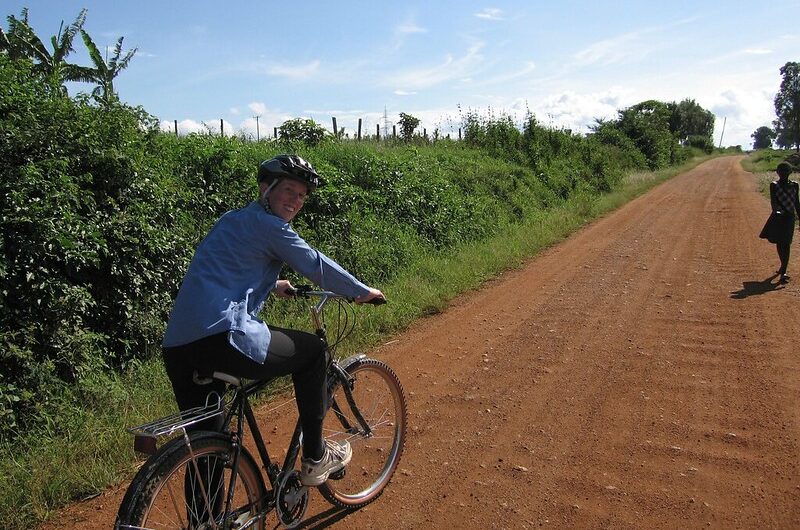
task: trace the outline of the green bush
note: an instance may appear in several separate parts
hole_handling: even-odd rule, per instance
[[[688,137],[685,145],[690,147],[694,147],[700,150],[706,154],[710,154],[713,152],[714,148],[713,140],[707,136],[701,135],[693,135]]]
[[[13,438],[20,429],[44,425],[90,398],[86,383],[123,370],[131,363],[156,356],[171,303],[196,246],[222,212],[245,205],[254,198],[258,162],[282,152],[296,152],[313,163],[327,183],[310,197],[295,225],[303,237],[368,283],[381,285],[419,257],[490,237],[512,224],[524,222],[577,194],[588,197],[612,189],[627,169],[639,168],[648,163],[634,142],[617,129],[600,130],[588,138],[564,130],[544,129],[530,115],[520,130],[509,116],[482,117],[472,111],[465,117],[465,142],[326,142],[320,127],[310,120],[290,120],[283,125],[281,141],[261,142],[203,134],[181,137],[160,133],[155,119],[141,109],[118,104],[97,107],[86,97],[71,98],[33,78],[30,64],[0,55],[0,154],[5,162],[0,172],[0,434]]]
[[[305,119],[297,118],[285,122],[278,128],[281,140],[288,142],[299,142],[312,147],[318,145],[330,135],[326,129],[311,119]]]

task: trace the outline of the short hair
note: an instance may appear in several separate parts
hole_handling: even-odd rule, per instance
[[[792,173],[793,169],[792,165],[789,163],[785,161],[783,161],[777,165],[776,172],[780,175],[788,175]]]

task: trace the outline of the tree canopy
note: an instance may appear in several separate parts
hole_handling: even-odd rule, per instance
[[[681,144],[686,145],[691,137],[705,137],[711,140],[713,134],[715,118],[714,114],[697,104],[694,99],[687,98],[679,103],[669,103],[668,106],[672,112],[670,119],[670,129]]]
[[[751,138],[753,138],[753,149],[763,149],[772,147],[773,140],[775,139],[776,135],[774,130],[766,126],[761,126],[751,134]]]
[[[413,138],[414,131],[419,124],[420,120],[412,115],[402,112],[401,111],[399,123],[401,131],[401,135],[404,140],[409,141]]]
[[[796,150],[800,151],[800,62],[788,62],[779,70],[783,78],[778,93],[775,98],[774,102],[777,118],[773,123],[777,135],[776,142],[780,147],[787,148],[794,146]]]
[[[28,59],[33,63],[32,73],[40,76],[53,86],[66,93],[64,83],[69,82],[98,83],[92,94],[99,101],[106,104],[118,98],[113,87],[113,80],[129,63],[136,51],[136,47],[122,56],[122,36],[118,39],[113,55],[108,62],[103,58],[93,40],[83,29],[88,10],[83,8],[74,21],[65,28],[63,20],[57,34],[50,38],[51,51],[28,23],[28,8],[22,8],[19,18],[12,15],[7,16],[8,27],[7,31],[0,27],[0,53],[4,53],[12,60]],[[77,33],[80,33],[87,48],[94,67],[83,66],[67,62],[67,58],[74,50],[73,44]]]

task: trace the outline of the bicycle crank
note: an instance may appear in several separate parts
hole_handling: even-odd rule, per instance
[[[298,470],[292,470],[284,475],[278,484],[276,502],[276,510],[279,521],[285,528],[294,528],[299,525],[303,518],[307,509],[309,496],[307,488],[300,483]]]

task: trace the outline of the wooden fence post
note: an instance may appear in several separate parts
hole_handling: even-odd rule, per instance
[[[458,131],[458,135],[459,141],[463,139],[462,138],[461,128],[459,128]]]
[[[334,136],[338,136],[338,132],[337,123],[336,117],[332,117],[332,121],[333,127]]]
[[[380,124],[376,124],[376,139],[379,140],[380,140]]]
[[[177,120],[174,120],[174,127],[176,138],[178,135],[178,124]]]
[[[393,138],[396,138],[397,134],[396,133],[396,125],[393,125],[393,134],[392,132]]]
[[[220,119],[220,129],[221,137],[225,136],[224,135],[223,123],[223,119]]]
[[[278,128],[276,127],[274,127],[274,138],[277,139],[278,137]]]
[[[362,120],[360,117],[358,120],[358,129],[357,138],[360,142],[361,138],[362,122]]]

